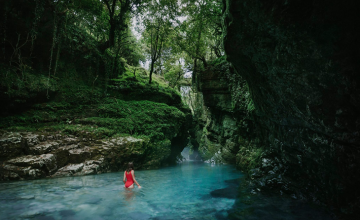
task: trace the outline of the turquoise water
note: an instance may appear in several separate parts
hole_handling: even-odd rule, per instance
[[[157,170],[135,171],[136,178],[143,188],[141,189],[136,188],[132,190],[124,189],[122,180],[123,172],[86,176],[0,183],[0,219],[137,219],[229,219],[233,218],[240,219],[330,219],[327,215],[318,210],[287,197],[277,196],[252,195],[239,192],[239,184],[244,176],[231,165],[213,165],[200,162],[193,162],[189,161],[178,165]]]

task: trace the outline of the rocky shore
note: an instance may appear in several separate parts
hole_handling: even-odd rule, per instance
[[[61,133],[54,134],[48,133],[42,133],[24,132],[20,133],[16,132],[6,132],[1,135],[0,142],[0,180],[18,180],[33,179],[47,177],[53,177],[72,176],[94,174],[120,170],[128,161],[134,161],[136,166],[143,169],[156,168],[171,154],[171,143],[169,140],[154,144],[145,139],[134,138],[130,136],[96,140],[89,138],[78,137]],[[155,145],[158,151],[154,152]]]

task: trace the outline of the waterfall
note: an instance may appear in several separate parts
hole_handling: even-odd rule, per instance
[[[200,161],[202,160],[197,150],[194,150],[189,147],[185,147],[183,151],[182,150],[181,154],[185,160]]]
[[[194,114],[194,107],[195,95],[194,91],[193,91],[191,86],[181,86],[180,89],[180,91],[183,103],[187,105],[191,110],[192,114]]]

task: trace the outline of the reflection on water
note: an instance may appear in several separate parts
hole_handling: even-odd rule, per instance
[[[124,195],[124,197],[127,203],[129,203],[133,200],[135,195],[135,191],[132,189],[126,188],[124,189],[126,190],[120,192]]]
[[[238,187],[242,180],[242,174],[229,165],[222,165],[216,166],[199,162],[184,162],[176,166],[156,170],[136,171],[136,177],[142,188],[127,189],[123,187],[122,172],[88,176],[0,183],[0,219],[137,219],[254,219],[311,219],[312,215],[320,219],[329,219],[326,215],[314,208],[286,197],[261,195],[251,195]]]

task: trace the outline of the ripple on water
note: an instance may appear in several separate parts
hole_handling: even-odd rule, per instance
[[[156,170],[135,171],[136,178],[143,188],[125,189],[122,182],[123,172],[88,176],[72,177],[5,183],[0,183],[0,216],[5,219],[31,218],[36,219],[104,219],[108,220],[115,219],[230,219],[258,219],[315,219],[330,219],[321,212],[306,205],[294,205],[294,200],[279,196],[274,197],[263,195],[252,196],[239,191],[239,184],[242,180],[242,174],[233,167],[228,165],[215,166],[197,162],[191,162]]]

